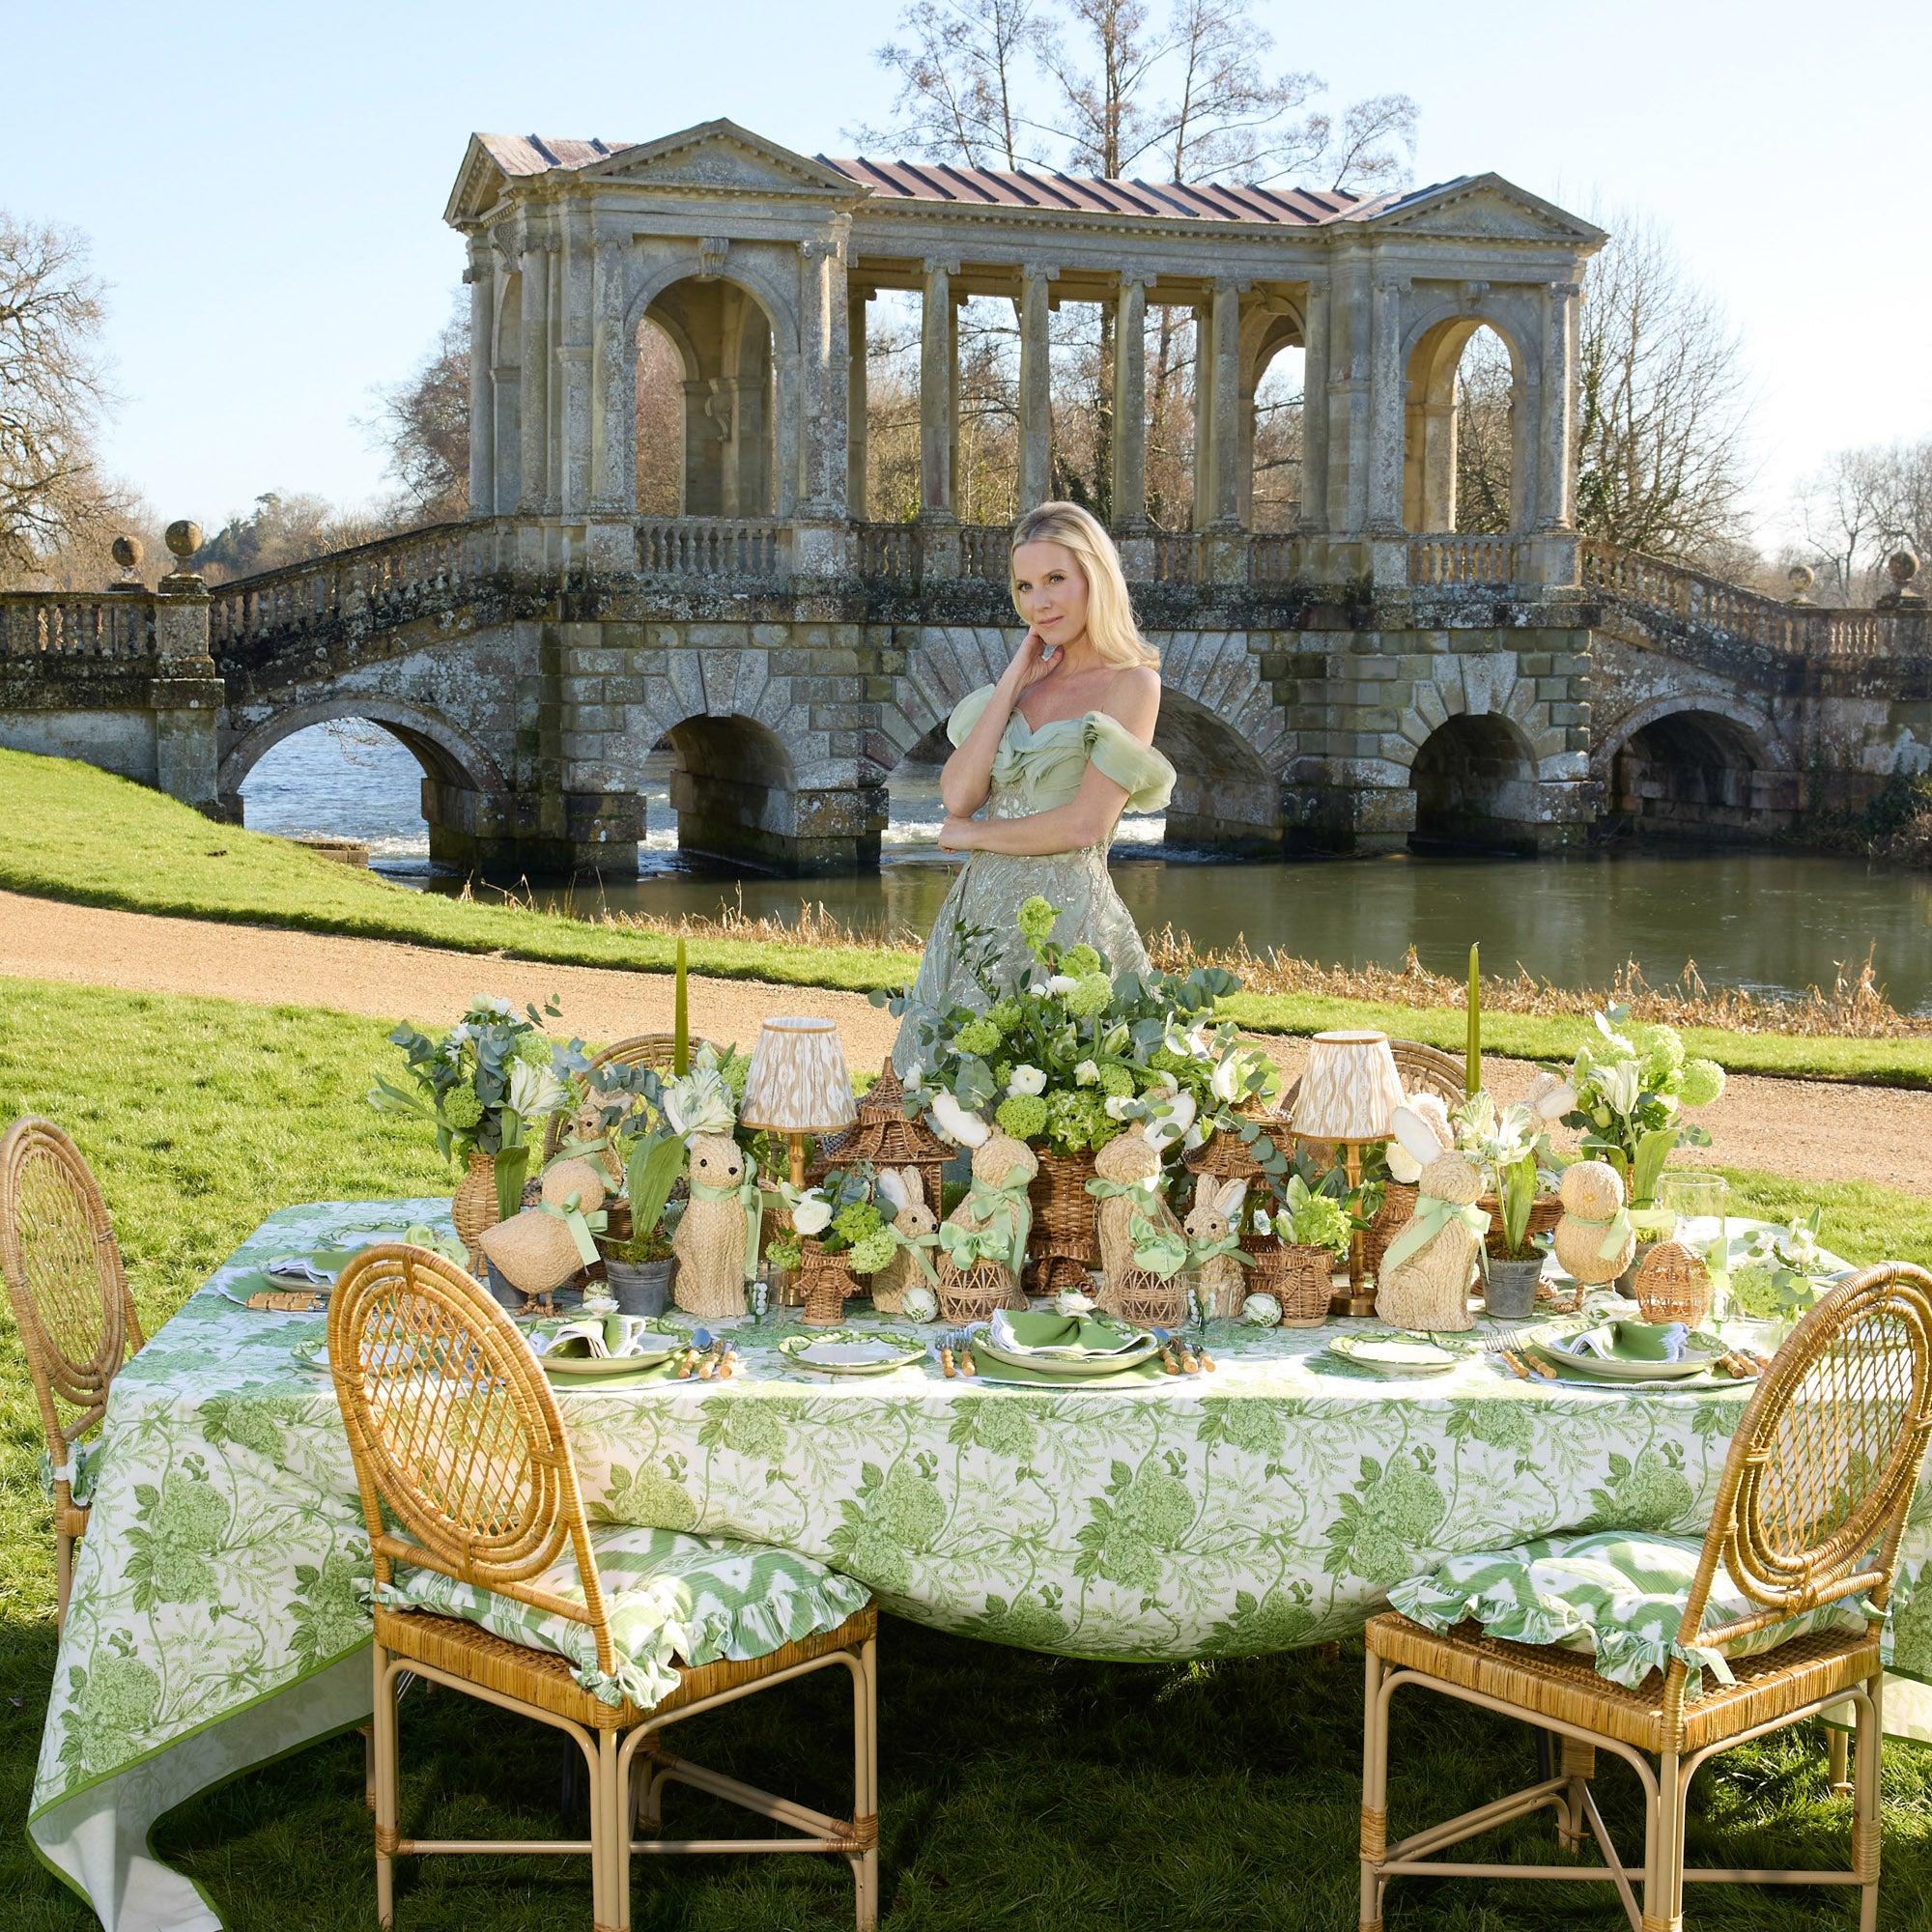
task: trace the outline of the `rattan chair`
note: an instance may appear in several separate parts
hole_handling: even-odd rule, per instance
[[[76,1445],[103,1415],[114,1376],[144,1341],[104,1201],[86,1162],[70,1137],[51,1122],[29,1116],[16,1121],[0,1141],[0,1263],[38,1400],[53,1476],[59,1619],[63,1624],[71,1593],[73,1545],[85,1532],[89,1510],[72,1496]]]
[[[612,1065],[630,1067],[642,1066],[668,1073],[673,1065],[675,1045],[674,1036],[670,1034],[646,1034],[621,1039],[608,1046],[592,1057],[589,1064],[593,1068]],[[568,1126],[567,1117],[559,1115],[551,1118],[546,1129],[542,1160],[546,1166],[555,1157]],[[688,1053],[694,1057],[707,1042],[697,1037],[688,1041]]]
[[[1384,1884],[1398,1874],[1613,1882],[1635,1932],[1677,1932],[1686,1881],[1861,1887],[1861,1932],[1875,1932],[1880,1857],[1881,1619],[1858,1629],[1809,1632],[1762,1654],[1731,1660],[1735,1682],[1688,1700],[1683,1662],[1631,1690],[1601,1678],[1588,1654],[1485,1638],[1470,1624],[1439,1635],[1394,1612],[1369,1622],[1364,1784],[1361,1819],[1361,1927],[1379,1932]],[[1890,1263],[1852,1274],[1805,1316],[1751,1396],[1733,1437],[1677,1642],[1719,1644],[1861,1591],[1882,1609],[1891,1589],[1898,1543],[1932,1435],[1932,1274]],[[1849,1703],[1855,1716],[1851,1863],[1844,1871],[1684,1868],[1686,1795],[1696,1771],[1718,1751]],[[1413,1684],[1559,1734],[1561,1768],[1539,1783],[1391,1845],[1387,1844],[1388,1710],[1393,1691]],[[1476,1834],[1547,1806],[1554,1810],[1560,1840],[1573,1849],[1593,1834],[1605,1865],[1450,1863],[1435,1856]],[[1646,1801],[1646,1847],[1642,1866],[1624,1866],[1590,1792],[1598,1748],[1612,1750],[1634,1768]],[[1703,1630],[1705,1603],[1720,1563],[1757,1610],[1728,1625]]]
[[[652,1708],[605,1704],[580,1687],[563,1658],[498,1638],[467,1620],[374,1606],[376,1854],[379,1922],[393,1924],[393,1861],[397,1857],[453,1853],[589,1854],[596,1932],[629,1927],[629,1866],[634,1854],[792,1851],[845,1856],[855,1876],[859,1932],[869,1932],[877,1918],[875,1607],[870,1605],[834,1630],[749,1662],[724,1662],[680,1670],[678,1687]],[[418,1564],[589,1627],[606,1676],[616,1661],[574,1464],[555,1399],[520,1334],[487,1293],[461,1269],[427,1250],[388,1242],[364,1250],[342,1271],[330,1301],[327,1350],[354,1460],[379,1586],[389,1583],[395,1563]],[[397,1679],[406,1672],[555,1726],[579,1747],[589,1771],[591,1822],[588,1841],[410,1840],[398,1833]],[[660,1748],[666,1725],[827,1666],[847,1667],[854,1691],[855,1798],[853,1818],[838,1820],[680,1760]],[[800,1837],[677,1841],[634,1837],[628,1821],[658,1822],[664,1785],[685,1782],[795,1830]],[[568,1548],[585,1586],[581,1605],[547,1594],[535,1581]]]

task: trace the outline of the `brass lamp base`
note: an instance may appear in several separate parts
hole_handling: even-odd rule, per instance
[[[1376,1312],[1376,1295],[1365,1269],[1365,1233],[1358,1228],[1351,1234],[1348,1263],[1348,1287],[1334,1290],[1329,1306],[1330,1316],[1372,1317]],[[1297,1143],[1331,1147],[1340,1152],[1343,1168],[1352,1190],[1360,1186],[1362,1174],[1362,1151],[1370,1145],[1386,1145],[1386,1135],[1363,1140],[1320,1141],[1314,1137],[1296,1135]]]

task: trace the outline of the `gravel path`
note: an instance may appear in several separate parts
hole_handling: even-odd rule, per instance
[[[559,996],[563,1026],[591,1041],[670,1028],[673,982],[668,975],[542,964],[400,944],[102,910],[0,893],[0,975],[227,998],[259,1004],[319,1006],[432,1028],[452,1023],[472,995],[487,990],[522,1003]],[[1707,1157],[1724,1164],[1822,1180],[1872,1180],[1918,1194],[1927,1193],[1926,1150],[1932,1147],[1932,1093],[1737,1074],[1720,1102],[1696,1116],[1714,1134]],[[859,994],[693,977],[689,984],[693,1035],[751,1045],[765,1015],[780,1013],[830,1017],[840,1027],[849,1065],[876,1068],[890,1048],[896,1022]],[[1492,1057],[1486,1064],[1491,1085],[1506,1100],[1528,1086],[1527,1065]],[[1263,1043],[1291,1074],[1305,1058],[1306,1041],[1272,1037]]]

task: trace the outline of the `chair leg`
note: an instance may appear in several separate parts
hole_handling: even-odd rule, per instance
[[[1861,1879],[1860,1932],[1877,1932],[1881,1849],[1880,1802],[1882,1741],[1882,1673],[1877,1673],[1866,1683],[1867,1705],[1857,1705],[1853,1745],[1853,1868]]]
[[[1383,1885],[1377,1868],[1386,1850],[1387,1741],[1385,1716],[1380,1693],[1382,1663],[1372,1650],[1367,1657],[1365,1678],[1365,1722],[1360,1835],[1361,1873],[1359,1923],[1362,1932],[1381,1932]]]
[[[365,1747],[365,1806],[373,1812],[376,1804],[376,1754],[373,1721],[358,1728]]]
[[[876,1642],[868,1638],[860,1649],[860,1667],[853,1677],[855,1744],[854,1821],[870,1820],[870,1842],[850,1859],[855,1880],[857,1932],[875,1932],[879,1903],[877,1826],[878,1804],[876,1740]]]
[[[377,1898],[379,1926],[389,1928],[394,1924],[393,1852],[397,1839],[398,1759],[397,1708],[387,1652],[379,1644],[372,1646],[374,1676],[374,1709],[372,1726]]]
[[[598,1756],[593,1770],[590,1799],[590,1832],[592,1847],[594,1932],[615,1932],[628,1923],[628,1915],[616,1895],[617,1836],[621,1826],[618,1796],[617,1741],[616,1732],[605,1728],[597,1733]]]
[[[1659,1764],[1658,1791],[1650,1823],[1642,1914],[1642,1932],[1682,1932],[1682,1824],[1684,1809],[1679,1754],[1663,1753]]]
[[[57,1635],[63,1631],[71,1592],[73,1539],[63,1532],[56,1537],[57,1569]]]
[[[1828,1725],[1828,1782],[1833,1794],[1843,1794],[1851,1789],[1848,1769],[1848,1742],[1846,1734],[1840,1727]]]

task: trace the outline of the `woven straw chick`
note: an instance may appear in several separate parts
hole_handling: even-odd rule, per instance
[[[1615,1217],[1624,1206],[1623,1182],[1614,1168],[1604,1162],[1580,1161],[1569,1166],[1562,1178],[1558,1194],[1564,1212],[1552,1235],[1552,1249],[1560,1264],[1578,1284],[1593,1285],[1614,1280],[1629,1265],[1634,1255],[1635,1237],[1634,1230],[1608,1256],[1601,1251]]]

